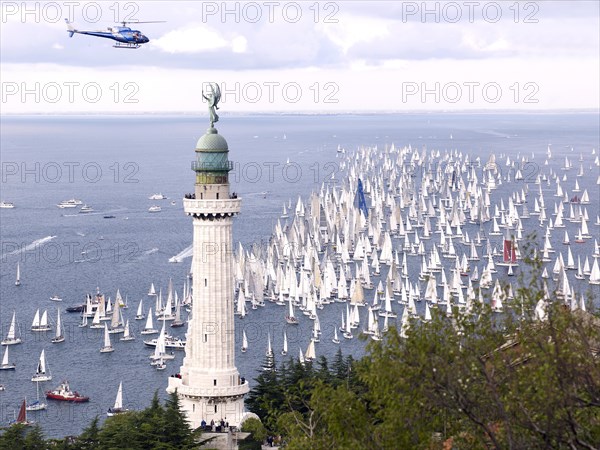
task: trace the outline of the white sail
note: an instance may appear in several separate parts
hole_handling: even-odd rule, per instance
[[[6,339],[1,342],[2,345],[12,345],[21,343],[21,338],[16,336],[16,312],[13,312],[13,314]]]
[[[52,340],[52,343],[59,343],[64,341],[65,339],[62,324],[60,311],[60,307],[57,311],[57,318],[55,336]]]
[[[338,344],[340,343],[339,337],[338,336],[337,329],[338,328],[334,327],[334,338],[332,340],[333,343]]]
[[[9,346],[6,346],[3,357],[2,362],[0,365],[0,370],[10,370],[15,369],[15,365],[10,363],[9,360]]]
[[[124,327],[123,322],[121,310],[122,306],[118,300],[116,300],[112,311],[111,320],[111,324],[109,332],[112,334],[116,333],[120,333],[124,331]]]
[[[30,379],[35,382],[38,381],[48,381],[52,379],[52,377],[46,363],[45,354],[45,350],[43,349],[40,355],[35,375]]]
[[[248,347],[248,341],[247,336],[245,330],[243,330],[242,342],[242,346],[241,351],[245,353]]]
[[[600,268],[598,264],[598,259],[594,257],[594,263],[593,261],[592,269],[590,274],[589,283],[593,285],[597,285],[600,284]]]
[[[20,286],[21,284],[20,265],[20,263],[17,263],[16,275],[16,279],[15,284],[16,286]]]
[[[158,330],[154,329],[153,320],[152,308],[149,308],[149,311],[148,311],[146,323],[144,328],[141,332],[141,334],[151,334],[158,333]]]
[[[138,305],[137,311],[135,319],[138,320],[143,320],[145,317],[143,311],[143,299],[140,299],[140,301]]]
[[[128,318],[126,322],[124,328],[123,335],[120,339],[120,341],[130,341],[135,339],[135,337],[131,334],[129,325],[129,321]]]
[[[287,334],[284,329],[283,339],[284,337],[283,344],[282,355],[287,355],[288,349],[288,345]]]
[[[32,322],[32,327],[31,325],[32,330],[39,328],[40,324],[40,313],[39,308],[35,311],[34,318]]]
[[[122,409],[123,405],[122,392],[122,382],[120,382],[117,394],[113,408],[113,409],[118,410]]]
[[[304,359],[310,361],[316,359],[315,344],[315,340],[311,339],[308,346],[305,354]]]
[[[100,350],[101,353],[106,353],[114,351],[114,349],[111,344],[110,335],[108,327],[105,322],[104,327],[104,337],[103,346]]]
[[[95,312],[91,323],[90,328],[95,329],[103,328],[103,326],[100,321],[101,315],[100,307],[98,307]]]

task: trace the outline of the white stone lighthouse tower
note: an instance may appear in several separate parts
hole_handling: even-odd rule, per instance
[[[191,424],[195,428],[201,425],[202,419],[207,422],[224,420],[233,426],[239,426],[244,412],[244,396],[249,390],[248,382],[241,378],[235,364],[234,301],[234,283],[232,243],[232,217],[240,212],[241,200],[230,194],[228,175],[233,165],[228,159],[228,144],[213,125],[219,119],[215,111],[220,97],[219,87],[215,85],[208,97],[211,126],[198,141],[196,147],[196,160],[191,163],[196,175],[194,195],[187,195],[183,201],[185,213],[193,218],[193,298],[192,315],[188,325],[184,360],[178,377],[169,377],[167,392],[177,391],[183,408]]]

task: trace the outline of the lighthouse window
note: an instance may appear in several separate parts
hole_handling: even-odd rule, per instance
[[[216,379],[212,380],[214,381],[214,386],[218,385],[217,384],[217,380]]]
[[[217,413],[217,405],[215,405],[214,408],[214,412]]]
[[[216,195],[216,199],[219,199],[219,194],[217,191]]]
[[[191,405],[194,407],[192,408],[194,413],[195,411],[195,404]]]
[[[204,334],[204,341],[206,344],[207,340],[207,334]]]
[[[205,278],[204,282],[205,280],[205,287],[207,287],[207,278]]]

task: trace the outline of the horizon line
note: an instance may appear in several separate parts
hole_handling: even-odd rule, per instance
[[[600,108],[551,108],[549,109],[477,109],[425,110],[373,110],[309,111],[262,111],[250,112],[236,111],[222,112],[220,116],[262,116],[266,115],[279,116],[318,115],[322,116],[337,115],[384,115],[407,114],[450,114],[454,113],[463,114],[544,114],[561,113],[566,114],[595,113],[600,114]],[[207,113],[184,111],[100,111],[96,112],[82,111],[71,111],[67,112],[0,112],[0,117],[37,116],[136,116],[185,116],[208,117]]]

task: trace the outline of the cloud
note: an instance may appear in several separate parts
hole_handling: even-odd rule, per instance
[[[164,52],[173,54],[180,53],[184,53],[191,54],[196,53],[211,52],[225,49],[229,49],[236,53],[242,53],[246,51],[247,42],[245,37],[241,36],[236,36],[230,39],[225,38],[218,32],[205,25],[199,24],[193,24],[169,32],[157,39],[153,39],[153,46]]]
[[[386,40],[391,37],[391,30],[393,22],[388,20],[376,18],[367,18],[350,15],[345,15],[340,17],[338,22],[331,24],[327,23],[319,24],[318,29],[332,42],[341,49],[344,54],[347,54],[349,50],[357,44],[361,43],[370,43],[377,41]]]

